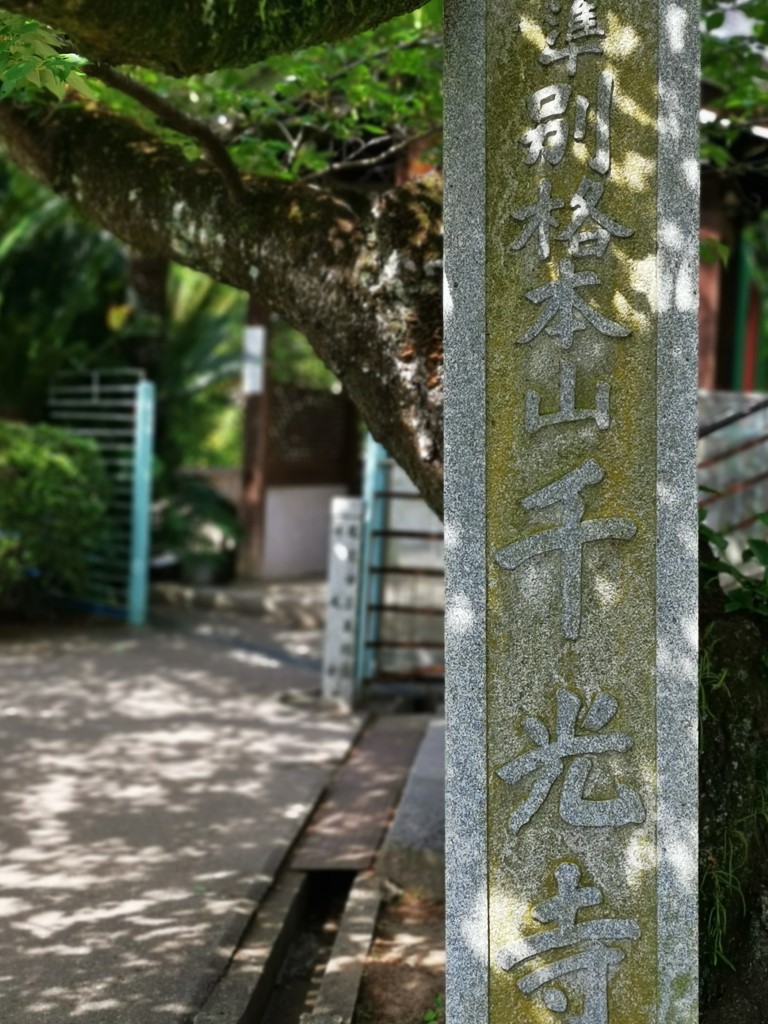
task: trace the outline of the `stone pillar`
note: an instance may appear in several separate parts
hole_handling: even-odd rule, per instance
[[[673,1024],[695,1024],[697,1017],[697,534],[695,483],[698,171],[698,7],[694,0],[516,0],[446,0],[446,411],[448,1024]]]

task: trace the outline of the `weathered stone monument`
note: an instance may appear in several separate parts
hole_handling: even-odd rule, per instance
[[[693,1024],[697,1019],[697,539],[695,486],[698,172],[698,8],[694,0],[446,0],[446,332],[447,786],[448,1024]]]

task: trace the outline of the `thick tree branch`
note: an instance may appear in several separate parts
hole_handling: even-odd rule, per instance
[[[241,195],[231,197],[220,174],[205,161],[189,162],[177,148],[163,143],[130,120],[79,106],[28,109],[0,102],[0,140],[9,156],[44,184],[73,201],[85,214],[146,254],[178,260],[252,293],[308,336],[319,356],[336,371],[371,428],[407,470],[435,510],[442,509],[442,273],[441,182],[435,177],[421,179],[370,201],[370,207],[357,214],[345,201],[313,186],[262,178],[246,179]]]
[[[219,170],[232,198],[239,196],[243,188],[241,176],[224,145],[208,125],[189,116],[141,83],[105,64],[89,64],[83,69],[86,73],[134,99],[159,118],[169,127],[197,141],[213,166]]]
[[[344,38],[421,7],[427,0],[285,0],[264,4],[257,0],[174,0],[160,3],[154,0],[3,0],[2,8],[40,20],[70,37],[78,51],[89,59],[110,64],[132,64],[150,67],[181,77],[227,67],[246,66],[271,55]]]

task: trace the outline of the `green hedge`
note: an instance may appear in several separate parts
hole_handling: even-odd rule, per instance
[[[86,579],[88,554],[104,535],[109,484],[96,445],[61,429],[46,425],[30,425],[0,420],[0,607],[11,608],[26,605],[59,593],[77,593]]]

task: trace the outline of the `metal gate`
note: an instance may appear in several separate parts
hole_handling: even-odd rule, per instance
[[[404,692],[417,695],[438,694],[444,682],[444,583],[442,522],[428,508],[412,482],[381,445],[369,437],[366,444],[364,490],[364,513],[362,534],[356,658],[356,690],[358,694]]]
[[[117,615],[138,626],[146,620],[148,592],[152,466],[155,402],[155,388],[139,370],[121,369],[59,374],[48,389],[49,420],[77,435],[97,442],[111,483],[109,540],[96,552],[88,556],[90,569],[87,590],[78,597],[78,604],[88,609]]]
[[[368,437],[366,446],[361,541],[359,547],[359,582],[345,566],[345,578],[358,589],[356,624],[352,621],[350,597],[347,615],[355,634],[353,701],[372,693],[398,691],[432,693],[444,682],[442,631],[444,627],[442,524],[433,516],[404,472],[389,457],[385,449]],[[737,565],[750,538],[768,539],[768,398],[765,394],[726,392],[701,392],[699,398],[700,439],[698,472],[701,489],[700,506],[708,512],[708,524],[728,536],[728,557]],[[344,635],[335,639],[346,644]]]
[[[698,479],[701,490],[700,505],[707,513],[706,524],[726,536],[728,541],[727,556],[734,564],[741,564],[744,550],[753,538],[765,541],[768,537],[768,527],[763,517],[768,513],[768,398],[765,394],[736,392],[702,392],[699,398],[700,421]]]

